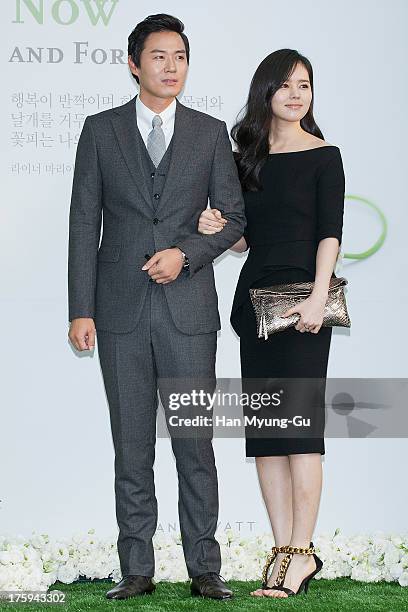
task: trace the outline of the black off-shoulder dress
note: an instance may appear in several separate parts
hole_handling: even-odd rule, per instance
[[[244,391],[265,391],[265,381],[275,381],[278,385],[267,388],[276,390],[285,385],[281,381],[308,379],[317,380],[313,391],[308,384],[306,392],[300,385],[297,391],[291,391],[292,405],[286,414],[302,413],[321,425],[320,433],[311,435],[302,427],[302,436],[292,437],[282,436],[277,427],[246,426],[246,456],[268,456],[301,453],[325,453],[324,437],[325,383],[332,332],[331,327],[321,327],[318,334],[302,333],[293,328],[273,334],[268,340],[258,339],[255,316],[249,295],[249,288],[269,286],[282,283],[314,281],[316,270],[316,255],[319,242],[326,237],[336,237],[341,244],[343,223],[345,179],[340,150],[337,146],[328,145],[302,151],[270,154],[261,171],[260,176],[262,191],[244,193],[247,227],[244,235],[249,246],[249,253],[240,275],[232,305],[231,324],[240,338],[241,372]],[[279,410],[272,416],[285,416],[285,401]],[[245,413],[249,416],[255,415],[252,410]],[[261,416],[269,415],[266,408]],[[255,378],[258,382],[255,386],[251,383]],[[260,378],[263,386],[259,387]]]

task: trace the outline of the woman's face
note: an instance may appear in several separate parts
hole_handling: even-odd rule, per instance
[[[308,112],[312,99],[312,95],[308,72],[302,63],[298,63],[288,80],[284,82],[278,90],[273,96],[271,102],[273,115],[280,119],[292,122],[301,120]]]

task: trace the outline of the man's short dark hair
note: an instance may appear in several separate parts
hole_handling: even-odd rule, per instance
[[[163,31],[170,31],[178,33],[181,37],[184,43],[186,51],[187,63],[189,63],[190,51],[189,42],[187,37],[184,33],[184,24],[176,17],[166,14],[157,14],[146,17],[142,22],[138,23],[128,38],[128,53],[137,67],[140,67],[140,58],[147,38],[151,33]],[[138,84],[140,79],[132,73]]]

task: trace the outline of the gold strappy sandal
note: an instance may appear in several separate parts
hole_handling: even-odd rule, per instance
[[[304,548],[289,546],[273,547],[270,554],[267,557],[265,565],[262,572],[262,590],[280,590],[286,592],[290,596],[298,595],[304,591],[306,595],[308,589],[310,580],[322,569],[323,563],[319,557],[315,554],[315,549],[313,544],[311,541],[309,548]],[[300,554],[313,555],[316,565],[316,569],[310,574],[303,579],[297,591],[295,592],[288,588],[283,586],[287,570],[294,554]],[[280,565],[278,575],[272,587],[268,586],[268,573],[271,565],[279,552],[287,553]]]

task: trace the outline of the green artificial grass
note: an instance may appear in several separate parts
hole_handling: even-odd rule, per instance
[[[88,611],[95,612],[106,610],[141,610],[151,612],[190,612],[216,610],[229,610],[245,612],[282,609],[289,610],[302,610],[306,612],[317,612],[321,611],[334,612],[366,611],[395,612],[408,610],[408,588],[404,588],[395,583],[364,583],[345,578],[341,578],[334,580],[313,580],[310,585],[308,594],[283,599],[257,598],[250,596],[249,592],[260,585],[256,582],[245,582],[229,581],[235,595],[232,600],[220,601],[191,597],[188,583],[158,583],[155,593],[121,601],[107,600],[104,593],[115,585],[109,581],[87,581],[76,582],[68,585],[58,582],[51,586],[51,590],[59,590],[66,593],[66,604],[20,604],[0,602],[0,610],[9,610],[17,607],[27,612],[54,609],[62,611],[68,610],[78,612]]]

